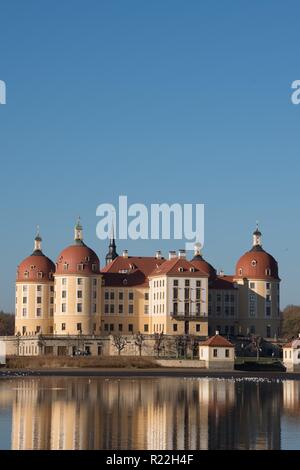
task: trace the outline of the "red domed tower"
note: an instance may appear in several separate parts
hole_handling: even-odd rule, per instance
[[[239,313],[240,333],[245,334],[253,334],[265,337],[278,337],[280,321],[280,282],[278,270],[278,264],[274,257],[263,249],[262,242],[262,234],[257,226],[253,234],[253,244],[252,249],[246,252],[238,261],[236,265],[235,280],[239,287]]]
[[[101,301],[100,297],[101,287],[100,262],[98,257],[95,252],[84,243],[83,238],[83,229],[79,218],[75,228],[74,243],[63,250],[58,257],[56,262],[55,283],[55,304],[54,325],[55,333],[61,335],[69,334],[72,335],[90,335],[100,331],[100,315]]]
[[[53,319],[53,307],[54,281],[53,277],[55,270],[55,265],[42,251],[41,245],[42,239],[38,231],[34,241],[34,249],[33,253],[22,261],[17,268],[16,283],[16,311],[15,332],[24,335],[48,334],[52,332],[51,327]]]

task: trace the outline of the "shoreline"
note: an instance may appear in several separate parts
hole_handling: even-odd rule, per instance
[[[244,379],[289,380],[300,380],[300,372],[252,371],[242,371],[234,370],[230,371],[214,370],[195,370],[195,368],[155,368],[151,369],[107,368],[80,368],[34,369],[6,369],[0,369],[0,379],[16,378],[21,377],[84,377],[98,377],[129,378],[127,377],[140,378],[154,377],[163,378],[208,378],[231,379]]]

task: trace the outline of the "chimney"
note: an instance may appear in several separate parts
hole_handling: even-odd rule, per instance
[[[224,277],[224,272],[222,268],[219,273],[220,278],[221,277]]]
[[[169,260],[176,258],[176,251],[172,250],[173,251],[169,251]]]
[[[161,259],[162,258],[161,251],[159,250],[157,250],[155,254],[156,259]]]
[[[126,249],[127,250],[123,250],[123,256],[124,258],[128,258],[128,250]]]
[[[186,250],[182,249],[180,249],[178,253],[178,257],[181,259],[186,259]]]

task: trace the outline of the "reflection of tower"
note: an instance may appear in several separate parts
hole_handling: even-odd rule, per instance
[[[283,400],[284,412],[293,416],[300,414],[300,385],[299,381],[289,380],[283,380]]]
[[[50,448],[51,407],[51,400],[48,399],[46,391],[41,390],[39,382],[35,379],[26,379],[16,382],[15,390],[14,388],[12,414],[12,450],[37,450],[42,449],[46,450]]]

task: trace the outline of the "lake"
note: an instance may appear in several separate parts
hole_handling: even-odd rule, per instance
[[[284,380],[192,378],[152,377],[148,378],[48,377],[0,379],[0,449],[112,449],[187,450],[210,449],[300,449],[300,381]]]

